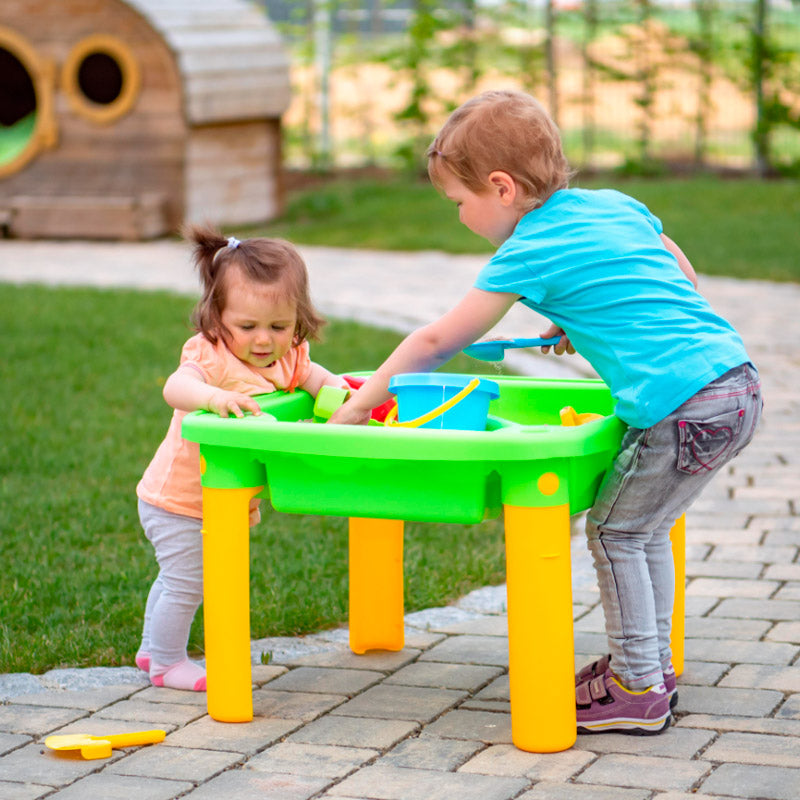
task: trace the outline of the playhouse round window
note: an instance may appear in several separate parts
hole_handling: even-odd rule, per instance
[[[55,141],[55,130],[52,112],[52,94],[46,81],[47,67],[31,44],[23,37],[14,31],[0,26],[0,177],[14,173],[26,165],[45,147],[52,146]]]
[[[95,52],[87,55],[81,62],[78,68],[77,75],[78,85],[83,95],[92,102],[102,105],[108,105],[116,101],[121,95],[124,81],[123,72],[116,60],[105,52]]]
[[[7,163],[17,158],[25,149],[32,140],[35,126],[37,101],[33,79],[20,59],[8,49],[0,44],[0,164]]]
[[[140,75],[138,63],[125,43],[111,36],[95,35],[81,40],[71,51],[63,67],[62,86],[74,111],[90,121],[104,123],[115,121],[130,111],[139,93]]]

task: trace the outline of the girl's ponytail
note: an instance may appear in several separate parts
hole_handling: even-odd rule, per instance
[[[182,235],[188,241],[193,243],[192,254],[192,259],[198,271],[203,288],[213,286],[218,265],[217,256],[222,248],[228,246],[228,240],[217,230],[209,225],[186,224],[182,229]]]
[[[199,274],[202,290],[201,298],[192,313],[191,320],[195,330],[204,334],[212,343],[216,344],[221,326],[219,311],[224,305],[222,296],[223,287],[220,275],[223,259],[219,257],[221,252],[228,247],[228,239],[211,225],[186,224],[182,228],[181,233],[186,240],[192,243],[192,260]]]

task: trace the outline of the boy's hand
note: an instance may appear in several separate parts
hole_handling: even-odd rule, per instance
[[[553,346],[555,355],[563,355],[565,352],[569,354],[575,354],[576,350],[562,328],[552,323],[546,331],[538,335],[542,338],[550,338],[556,336],[561,336],[559,343]],[[547,354],[550,349],[551,345],[546,345],[541,348],[542,353]]]
[[[262,414],[260,407],[256,401],[247,394],[219,389],[212,394],[208,401],[208,410],[217,414],[221,417],[227,418],[232,412],[238,418],[244,417],[244,411],[251,411],[253,415],[258,416]]]
[[[371,410],[364,411],[358,408],[352,403],[348,401],[335,411],[328,421],[328,423],[335,424],[364,425],[368,424],[371,414]]]

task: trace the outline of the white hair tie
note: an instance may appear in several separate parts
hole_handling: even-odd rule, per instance
[[[241,243],[238,239],[233,236],[229,236],[227,242],[228,246],[232,249],[237,249]]]

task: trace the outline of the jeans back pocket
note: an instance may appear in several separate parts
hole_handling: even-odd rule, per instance
[[[705,471],[712,471],[727,461],[736,451],[736,444],[740,434],[745,410],[735,409],[704,420],[679,419],[677,424],[679,437],[678,470],[692,475]]]

